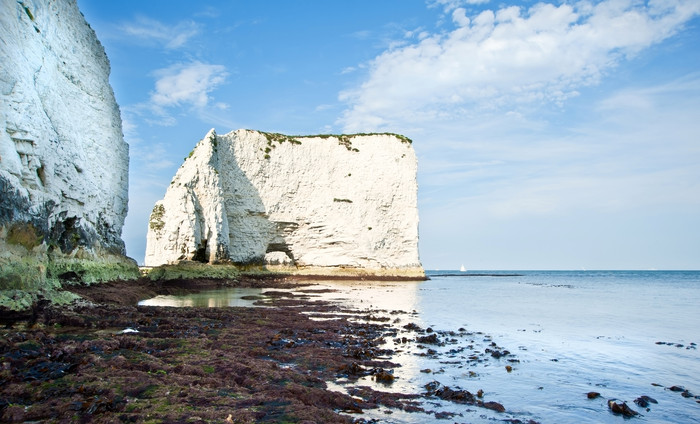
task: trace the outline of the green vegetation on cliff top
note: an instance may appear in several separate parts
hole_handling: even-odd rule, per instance
[[[275,141],[279,143],[288,142],[295,144],[302,144],[298,139],[311,138],[321,138],[325,139],[330,138],[337,138],[342,145],[349,143],[352,138],[366,136],[383,135],[392,136],[398,138],[401,142],[411,144],[412,140],[406,136],[394,133],[387,132],[375,133],[365,133],[343,134],[329,134],[307,135],[286,135],[279,133],[274,133],[261,131],[257,131],[266,136],[269,142]]]
[[[349,151],[354,152],[358,152],[360,151],[352,146],[352,138],[365,136],[382,135],[392,136],[400,140],[402,143],[411,144],[412,140],[405,136],[398,134],[386,132],[380,133],[367,133],[345,134],[329,134],[307,135],[285,135],[280,133],[276,133],[260,131],[255,131],[264,135],[268,140],[267,145],[269,146],[265,149],[264,156],[265,159],[270,159],[270,151],[276,147],[274,142],[281,144],[287,142],[293,144],[302,144],[301,139],[320,138],[325,139],[334,138],[338,140],[338,144],[343,146]]]

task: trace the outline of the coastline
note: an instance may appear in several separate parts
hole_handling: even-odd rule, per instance
[[[631,350],[642,356],[676,354],[675,364],[690,370],[695,362],[696,343],[687,340],[689,328],[638,337],[636,323],[608,333],[593,321],[579,326],[533,317],[528,300],[548,295],[564,303],[563,311],[577,315],[576,305],[589,305],[601,293],[626,291],[629,278],[596,280],[599,290],[589,290],[589,277],[570,284],[557,273],[513,278],[434,278],[428,282],[315,280],[258,274],[242,275],[235,279],[185,279],[124,281],[71,288],[84,299],[67,308],[43,303],[21,322],[2,315],[5,327],[0,345],[0,421],[181,422],[440,422],[445,418],[460,422],[574,422],[615,422],[625,413],[614,410],[615,401],[649,417],[672,421],[693,418],[692,405],[699,401],[692,376],[682,372],[658,373],[659,366],[623,355]],[[656,290],[685,285],[684,277],[648,288],[633,304]],[[640,410],[636,405],[648,397],[660,402]],[[610,351],[603,362],[589,352]],[[638,371],[633,383],[626,371],[632,367]],[[459,309],[459,304],[469,308],[469,313],[447,313]],[[160,306],[136,306],[143,299]],[[457,296],[448,287],[459,287],[464,296]],[[688,303],[676,304],[688,312]],[[561,414],[561,404],[570,408]]]
[[[305,282],[276,276],[260,278],[241,277],[235,280],[179,279],[162,282],[142,279],[68,288],[85,299],[67,308],[39,305],[28,320],[5,324],[4,337],[0,345],[0,422],[79,419],[95,422],[248,422],[353,422],[353,417],[340,412],[355,413],[380,405],[405,410],[420,409],[414,401],[418,395],[376,391],[368,388],[353,396],[328,389],[327,382],[342,374],[351,379],[370,374],[389,376],[396,365],[385,358],[377,347],[392,330],[387,322],[354,322],[339,306],[291,293],[271,291],[271,308],[177,308],[137,306],[139,300],[159,294],[178,294],[222,287],[256,287],[272,289],[304,288]],[[337,319],[326,321],[321,326],[302,312],[309,311],[332,315]]]
[[[264,265],[254,264],[246,265],[227,263],[218,263],[214,264],[191,261],[181,261],[174,264],[168,264],[151,267],[144,266],[139,268],[142,275],[148,277],[152,280],[197,279],[264,278],[268,279],[281,278],[294,278],[308,280],[358,280],[381,281],[423,281],[428,279],[424,269],[420,267],[368,268],[345,266],[330,266],[326,267],[310,266]]]

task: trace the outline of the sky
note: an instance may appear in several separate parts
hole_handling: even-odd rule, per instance
[[[130,146],[130,203],[123,233],[128,255],[143,263],[149,214],[190,150],[213,127],[221,134],[241,128],[298,135],[327,133],[392,132],[411,137],[418,159],[419,250],[425,269],[513,270],[518,269],[700,269],[700,2],[696,0],[508,1],[470,0],[237,1],[141,0],[78,0],[78,5],[102,43],[111,62],[110,80],[122,113],[124,138]]]

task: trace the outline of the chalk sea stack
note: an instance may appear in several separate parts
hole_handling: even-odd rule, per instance
[[[377,134],[293,136],[249,130],[237,130],[221,136],[212,129],[195,147],[173,178],[163,200],[156,202],[150,217],[145,264],[151,266],[193,261],[208,263],[258,264],[273,270],[305,275],[338,276],[373,276],[422,279],[425,275],[418,256],[417,159],[410,140],[403,136],[385,133]]]
[[[0,2],[0,122],[4,126],[0,132],[0,308],[19,310],[29,307],[40,295],[47,298],[64,296],[66,301],[71,295],[54,290],[67,283],[85,283],[138,277],[138,269],[134,261],[126,257],[121,232],[127,211],[128,181],[128,147],[123,138],[119,109],[109,82],[110,65],[104,49],[73,0],[49,1],[12,1]]]

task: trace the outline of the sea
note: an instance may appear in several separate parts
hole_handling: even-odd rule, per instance
[[[376,382],[370,375],[357,381],[341,378],[327,382],[329,389],[349,392],[355,386],[368,386],[381,391],[428,394],[417,401],[423,412],[410,412],[383,407],[353,417],[381,423],[530,423],[619,423],[626,422],[671,423],[700,423],[700,271],[427,271],[427,282],[314,281],[312,288],[305,291],[311,298],[335,302],[356,313],[357,320],[387,317],[398,332],[385,340],[384,348],[391,350],[390,360],[401,365],[393,370],[395,378],[391,383]],[[165,305],[249,306],[240,297],[264,294],[264,290],[251,289],[199,295],[199,300],[164,297],[149,302]],[[426,385],[483,394],[480,401],[501,403],[506,412],[500,412],[472,404],[460,404],[431,395]],[[631,418],[612,412],[607,404],[612,400],[639,414]],[[419,344],[417,338],[435,334],[435,339]],[[327,316],[308,313],[322,325]],[[644,407],[634,402],[646,398]],[[589,398],[589,393],[599,393],[597,397]]]

